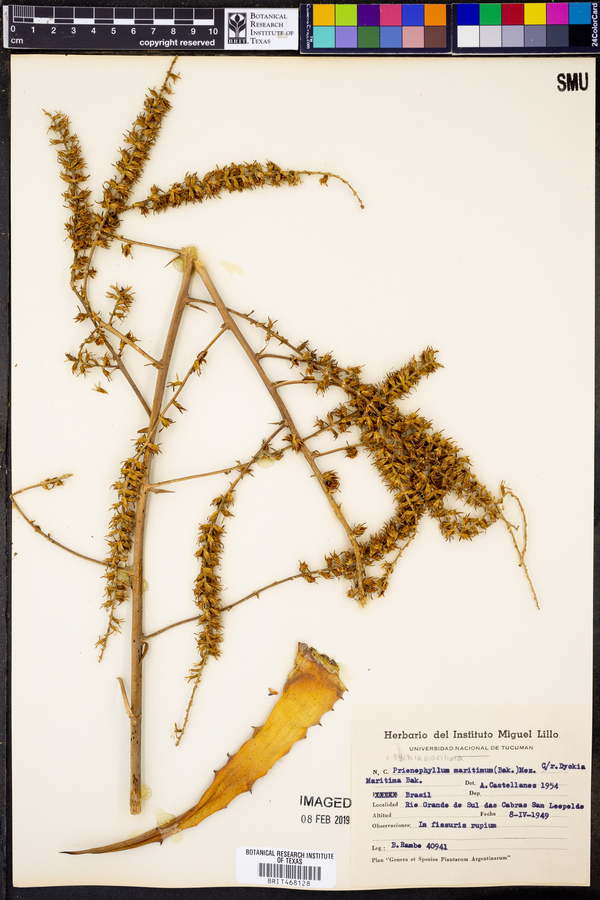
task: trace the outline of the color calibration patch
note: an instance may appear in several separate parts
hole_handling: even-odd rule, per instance
[[[449,53],[451,36],[449,6],[445,4],[345,4],[303,4],[301,8],[301,43],[303,52],[343,54],[372,53],[380,54],[425,53],[430,54]]]
[[[488,54],[508,55],[565,53],[594,54],[600,52],[600,2],[533,2],[527,3],[461,2],[456,3],[316,4],[302,4],[300,8],[300,32],[301,52],[337,55],[390,54],[396,55],[441,54]]]
[[[557,51],[582,52],[593,52],[599,49],[599,4],[595,2],[501,3],[456,3],[453,8],[455,25],[454,48],[459,54],[467,51],[545,53]]]

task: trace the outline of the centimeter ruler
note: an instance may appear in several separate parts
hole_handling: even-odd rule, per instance
[[[217,8],[59,7],[8,5],[3,7],[3,46],[10,50],[119,50],[184,50],[207,51],[240,50],[298,50],[298,8],[260,9]]]
[[[3,45],[8,50],[127,51],[167,50],[171,52],[250,51],[300,51],[304,54],[345,55],[436,55],[440,54],[517,55],[597,55],[600,51],[600,1],[584,2],[489,2],[423,3],[411,2],[300,4],[300,8],[246,9],[234,8],[46,7],[11,5],[3,6]]]

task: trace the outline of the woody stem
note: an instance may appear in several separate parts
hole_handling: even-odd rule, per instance
[[[364,605],[365,599],[363,585],[363,566],[361,552],[356,538],[342,512],[341,508],[326,485],[323,475],[316,462],[315,456],[301,437],[289,411],[274,385],[262,367],[259,359],[244,336],[231,313],[225,304],[204,265],[196,258],[194,265],[229,331],[233,334],[260,377],[265,387],[275,403],[280,414],[293,439],[293,444],[303,455],[322,490],[333,512],[345,531],[355,557],[358,593],[359,602]]]
[[[184,270],[180,288],[167,334],[157,376],[147,435],[147,445],[143,456],[142,479],[136,512],[135,527],[135,538],[132,568],[132,615],[131,662],[130,735],[130,812],[135,815],[141,813],[142,757],[142,662],[145,651],[143,632],[143,600],[144,542],[152,458],[155,450],[151,447],[159,424],[170,364],[183,314],[186,307],[189,284],[193,273],[193,256],[183,250]]]

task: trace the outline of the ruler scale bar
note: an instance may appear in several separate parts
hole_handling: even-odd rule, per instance
[[[12,22],[17,23],[48,25],[58,24],[91,25],[134,25],[138,24],[159,25],[187,24],[192,25],[214,25],[215,18],[213,9],[139,9],[117,8],[29,7],[17,6],[13,7]]]
[[[5,5],[2,11],[4,47],[11,50],[92,50],[103,51],[150,50],[189,51],[298,50],[298,8],[202,8],[72,7]]]

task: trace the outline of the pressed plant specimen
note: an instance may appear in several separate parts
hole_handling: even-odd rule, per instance
[[[257,780],[265,775],[280,758],[287,754],[296,742],[306,737],[307,729],[319,723],[322,716],[329,711],[346,690],[339,677],[338,665],[301,642],[298,646],[295,664],[286,681],[280,697],[263,725],[255,728],[252,736],[228,761],[215,775],[212,783],[197,803],[184,813],[172,819],[163,826],[114,844],[81,851],[75,851],[70,854],[115,852],[165,840],[188,828],[193,827],[214,813],[228,806],[230,802],[243,792],[250,791]]]
[[[95,387],[103,393],[112,377],[123,376],[144,412],[146,424],[135,433],[133,452],[124,459],[116,476],[106,559],[98,561],[104,567],[106,627],[97,644],[101,659],[111,638],[122,630],[124,604],[131,603],[131,672],[129,688],[119,680],[130,725],[130,810],[135,814],[141,810],[142,710],[143,660],[153,639],[179,622],[148,635],[144,628],[145,548],[150,494],[165,492],[174,481],[213,476],[228,479],[199,524],[196,555],[199,570],[190,591],[196,607],[198,657],[189,670],[190,698],[181,723],[175,727],[175,741],[181,741],[206,664],[219,657],[224,639],[223,612],[287,580],[337,579],[346,583],[347,594],[363,608],[372,597],[383,595],[406,547],[414,540],[423,515],[432,516],[445,538],[472,539],[500,520],[508,529],[525,572],[526,526],[521,542],[503,510],[504,497],[513,493],[503,485],[497,497],[475,477],[468,458],[423,415],[401,412],[397,403],[440,366],[434,350],[429,347],[375,384],[363,378],[360,365],[340,365],[331,353],[320,353],[307,341],[292,340],[272,318],[265,321],[227,305],[196,246],[177,247],[138,242],[128,230],[137,217],[260,188],[299,186],[305,176],[317,175],[323,184],[338,178],[359,198],[347,181],[330,172],[286,169],[269,161],[225,165],[201,176],[189,173],[168,187],[153,186],[147,196],[136,200],[135,191],[170,106],[169,97],[177,77],[172,63],[160,88],[149,92],[118,153],[114,175],[103,184],[100,202],[93,201],[82,147],[65,114],[49,112],[50,130],[66,188],[63,196],[71,215],[66,230],[73,250],[70,284],[78,305],[76,320],[90,329],[76,353],[67,354],[75,375],[104,377]],[[340,549],[324,552],[322,564],[314,567],[301,560],[298,570],[225,606],[220,574],[227,520],[232,515],[240,483],[258,466],[295,453],[318,485],[339,528]],[[165,481],[154,481],[153,462],[161,449],[162,433],[174,425],[174,413],[186,413],[182,401],[191,391],[192,376],[202,373],[226,334],[255,372],[257,390],[268,394],[277,420],[247,460],[227,459],[222,469]],[[125,322],[137,296],[133,286],[114,283],[100,301],[94,291],[97,256],[117,243],[128,257],[141,245],[164,254],[181,276],[160,350],[134,335]],[[324,458],[335,453],[354,459],[365,453],[393,498],[394,513],[374,530],[349,520],[342,506],[343,478]],[[325,416],[318,416],[310,433],[300,428],[282,389],[294,385],[325,395],[330,389],[337,399]],[[173,371],[172,361],[183,323],[190,315],[201,321],[199,347],[182,376]],[[242,779],[247,784],[264,772],[265,757],[258,731]],[[147,395],[134,375],[130,361],[136,353],[155,373],[152,395]],[[209,334],[196,311],[206,309],[216,314],[217,328]],[[189,827],[204,817],[196,807],[178,820],[178,827]],[[322,451],[320,439],[342,437],[345,445]],[[276,723],[282,736],[287,707],[277,705]],[[34,484],[47,489],[60,485],[67,475]],[[274,758],[289,750],[289,741],[282,739]],[[241,781],[226,787],[230,798],[238,794]],[[158,832],[141,843],[165,838]],[[315,721],[332,705],[329,698]],[[272,373],[275,366],[284,371],[276,379]]]

